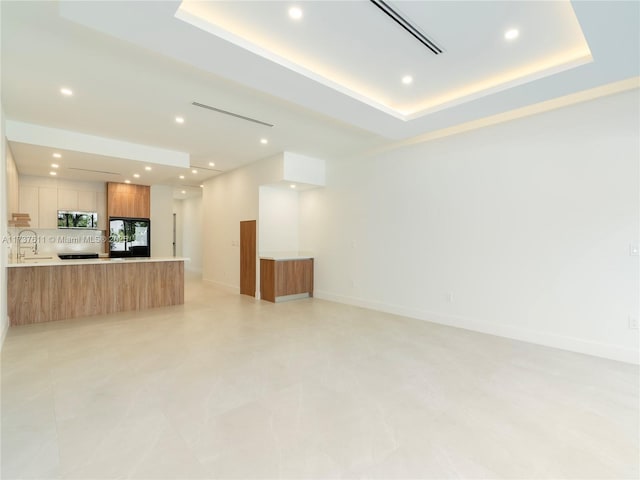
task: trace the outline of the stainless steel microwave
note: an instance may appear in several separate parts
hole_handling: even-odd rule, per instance
[[[58,210],[58,229],[98,229],[98,217],[97,212],[64,211]]]

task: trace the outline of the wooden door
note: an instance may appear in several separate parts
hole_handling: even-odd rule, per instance
[[[256,220],[249,221],[240,221],[240,293],[255,297],[256,287]]]

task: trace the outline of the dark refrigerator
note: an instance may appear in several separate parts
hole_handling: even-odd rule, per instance
[[[150,257],[150,220],[143,218],[130,218],[110,217],[109,222],[109,245],[110,247],[109,256],[113,258],[132,257]]]

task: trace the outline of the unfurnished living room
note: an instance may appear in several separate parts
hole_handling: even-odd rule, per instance
[[[0,479],[638,479],[640,470],[640,1],[269,1],[1,1],[0,278]]]

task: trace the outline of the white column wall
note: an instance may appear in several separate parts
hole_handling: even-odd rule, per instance
[[[150,205],[151,251],[151,256],[156,257],[168,257],[173,255],[173,187],[160,185],[155,185],[150,188]]]

